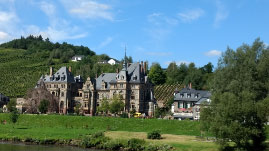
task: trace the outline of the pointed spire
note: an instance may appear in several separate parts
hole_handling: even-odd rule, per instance
[[[126,44],[125,46],[125,53],[123,66],[123,70],[127,70],[127,66],[126,59],[127,58],[126,55]]]

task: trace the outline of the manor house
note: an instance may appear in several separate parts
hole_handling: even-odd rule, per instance
[[[98,77],[94,79],[88,77],[85,82],[81,76],[74,77],[71,72],[71,67],[61,67],[58,71],[54,73],[54,69],[50,66],[50,74],[45,76],[41,77],[37,84],[37,88],[42,81],[49,92],[59,98],[59,112],[63,114],[74,112],[74,107],[78,104],[80,104],[80,107],[84,114],[96,115],[97,107],[100,106],[103,99],[107,99],[110,101],[116,96],[120,96],[119,98],[125,103],[124,112],[129,112],[134,109],[138,112],[143,113],[149,116],[153,116],[154,109],[155,103],[153,92],[153,85],[150,81],[146,73],[147,67],[146,62],[128,64],[124,62],[122,70],[115,73],[103,73]]]

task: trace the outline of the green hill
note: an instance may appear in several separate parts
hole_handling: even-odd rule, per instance
[[[34,88],[35,84],[42,75],[49,73],[49,67],[52,66],[57,70],[63,66],[72,66],[72,73],[75,75],[81,75],[85,79],[88,77],[94,78],[96,74],[99,75],[103,72],[115,72],[117,68],[121,68],[121,65],[99,64],[98,65],[98,61],[102,60],[106,60],[110,58],[109,56],[104,54],[100,55],[97,55],[87,47],[81,46],[74,46],[65,42],[61,44],[57,43],[51,43],[48,39],[44,40],[41,36],[36,37],[30,36],[26,38],[22,37],[0,45],[0,93],[1,93],[11,98],[23,97],[29,89]],[[82,61],[78,62],[71,62],[70,59],[74,55],[84,55],[85,57]]]
[[[37,81],[41,76],[43,74],[48,73],[49,69],[49,65],[46,64],[48,56],[47,55],[42,53],[26,54],[27,50],[7,49],[1,49],[0,47],[0,92],[12,98],[15,97],[20,97],[24,96],[24,95],[29,88],[33,88],[35,85]],[[71,66],[75,64],[73,63],[60,63],[55,65],[55,68],[58,68],[62,66]]]

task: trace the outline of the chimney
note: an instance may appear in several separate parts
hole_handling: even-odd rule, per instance
[[[73,67],[69,66],[69,72],[72,72],[72,68]]]
[[[141,71],[142,74],[143,70],[143,61],[141,61],[141,67],[140,65]]]
[[[146,75],[147,71],[147,62],[144,62],[144,72]]]
[[[192,88],[192,84],[190,82],[189,87],[191,90]]]
[[[50,67],[50,76],[54,75],[53,74],[53,67]]]

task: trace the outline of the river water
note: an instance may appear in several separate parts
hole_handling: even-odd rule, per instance
[[[96,151],[98,150],[89,149],[77,148],[79,147],[66,146],[48,145],[28,145],[20,143],[12,143],[0,142],[0,151]]]

